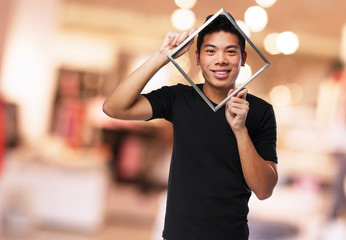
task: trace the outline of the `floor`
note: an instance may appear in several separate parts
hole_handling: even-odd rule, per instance
[[[290,187],[279,187],[272,198],[265,201],[259,201],[253,196],[250,201],[250,207],[249,224],[251,231],[250,240],[344,240],[346,236],[346,222],[342,221],[327,227],[322,225],[324,219],[322,215],[325,211],[326,203],[329,196],[322,196],[316,193]],[[25,234],[11,234],[4,232],[0,236],[0,240],[119,240],[160,240],[161,222],[156,219],[162,219],[162,208],[165,197],[165,191],[157,191],[145,193],[135,186],[126,184],[114,186],[110,191],[109,200],[107,207],[107,213],[104,226],[99,231],[90,233],[84,233],[76,231],[61,231],[51,228],[40,228]]]

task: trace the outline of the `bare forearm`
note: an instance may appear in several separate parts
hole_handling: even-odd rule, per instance
[[[127,78],[120,82],[107,98],[103,105],[103,109],[106,114],[112,117],[118,118],[122,118],[122,115],[135,104],[139,97],[141,92],[145,86],[155,73],[168,62],[168,58],[163,54],[157,52],[152,56],[141,66],[127,77]]]
[[[189,33],[185,32],[181,34],[171,32],[167,33],[158,51],[152,56],[142,65],[135,71],[128,76],[125,80],[121,81],[118,85],[107,98],[103,106],[103,111],[108,115],[115,118],[130,120],[146,120],[152,116],[152,109],[148,100],[140,94],[143,89],[148,82],[154,75],[158,71],[168,62],[167,54],[180,44],[193,33],[194,29],[192,29]],[[185,53],[189,49],[193,42],[193,39],[174,55],[178,57]]]
[[[240,158],[244,177],[247,183],[251,190],[255,193],[258,198],[262,200],[267,198],[271,196],[273,190],[277,182],[277,173],[275,168],[275,164],[269,162],[260,157],[255,148],[249,136],[246,128],[245,128],[235,133],[237,141]]]

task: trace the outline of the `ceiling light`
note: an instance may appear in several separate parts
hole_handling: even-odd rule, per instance
[[[277,38],[277,46],[280,51],[284,54],[288,55],[289,54],[293,54],[298,49],[299,45],[299,40],[297,36],[297,35],[292,32],[287,31],[287,32],[281,32]]]
[[[194,12],[188,9],[176,9],[171,16],[171,20],[174,27],[180,30],[186,30],[192,28],[195,23],[195,16]]]
[[[254,6],[248,8],[245,13],[245,21],[248,25],[250,28],[252,32],[257,32],[261,31],[266,27],[268,20],[268,18],[266,10],[258,6]]]
[[[196,3],[197,0],[175,0],[175,4],[179,7],[185,9],[189,9],[193,8]]]
[[[262,7],[267,8],[271,7],[276,1],[277,0],[256,0],[256,3]]]

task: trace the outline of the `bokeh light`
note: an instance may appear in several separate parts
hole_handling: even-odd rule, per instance
[[[277,0],[256,0],[256,3],[262,7],[264,8],[268,8],[272,6],[276,1]]]
[[[196,0],[176,0],[174,1],[177,6],[184,9],[189,9],[193,8],[196,3]]]
[[[257,6],[252,6],[254,7],[249,7],[245,13],[244,18],[245,16],[245,21],[249,26],[252,32],[258,32],[263,30],[266,26],[268,22],[268,18],[266,10],[261,7]]]
[[[280,51],[277,46],[277,38],[279,35],[279,33],[271,33],[267,35],[264,40],[264,47],[267,52],[273,55],[279,54],[280,52]]]
[[[295,53],[299,46],[299,40],[296,34],[292,33],[294,32],[287,31],[287,32],[281,32],[277,38],[277,46],[278,48],[282,53],[287,55]]]
[[[188,9],[176,9],[171,16],[171,20],[174,27],[180,30],[186,30],[192,28],[195,23],[196,20],[194,12]]]
[[[291,94],[291,98],[290,103],[293,104],[297,104],[301,103],[302,100],[304,96],[304,92],[302,87],[299,84],[293,83],[289,84],[288,83],[287,87],[289,90]]]
[[[273,105],[280,107],[285,106],[289,104],[291,100],[291,93],[288,87],[283,85],[278,85],[280,86],[275,86],[270,92],[270,98]]]

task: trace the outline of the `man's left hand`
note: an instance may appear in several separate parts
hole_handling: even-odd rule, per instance
[[[230,98],[228,102],[226,104],[226,111],[225,109],[226,118],[234,133],[238,131],[240,131],[246,129],[245,123],[246,121],[247,114],[249,110],[249,103],[246,99],[246,98],[248,91],[247,89],[243,89],[238,93],[234,96]],[[228,94],[228,96],[234,92],[234,89],[231,89]]]

